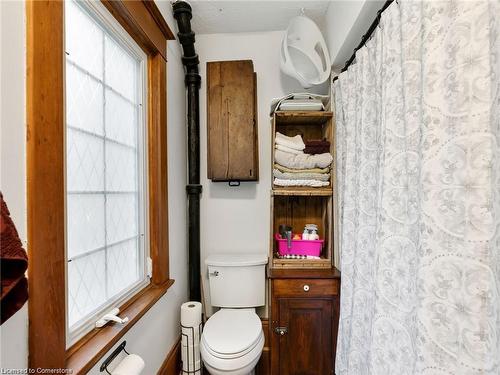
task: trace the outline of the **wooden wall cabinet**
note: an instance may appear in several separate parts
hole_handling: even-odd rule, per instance
[[[290,270],[271,271],[271,317],[269,334],[271,343],[271,375],[301,375],[334,374],[337,333],[338,329],[340,276],[336,269],[303,271],[296,275]]]
[[[257,181],[259,176],[258,157],[257,107],[256,94],[256,74],[251,60],[243,60],[241,61],[220,61],[207,63],[207,104],[208,164],[207,168],[208,178],[214,181]]]

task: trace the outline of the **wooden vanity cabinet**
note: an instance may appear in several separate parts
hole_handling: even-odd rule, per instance
[[[269,333],[271,345],[271,375],[303,375],[334,374],[337,333],[338,329],[339,309],[340,274],[336,268],[325,270],[270,270],[271,290],[271,317],[269,327]]]

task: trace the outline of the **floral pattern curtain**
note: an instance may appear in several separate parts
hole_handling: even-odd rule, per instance
[[[401,1],[392,3],[382,15],[380,23],[372,38],[357,52],[356,61],[334,84],[337,130],[337,158],[342,282],[340,323],[336,362],[336,375],[402,375],[406,374],[451,375],[500,374],[500,17],[500,1]]]

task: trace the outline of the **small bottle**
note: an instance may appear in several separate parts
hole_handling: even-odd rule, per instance
[[[302,236],[302,240],[309,240],[309,234],[307,229],[304,229]]]

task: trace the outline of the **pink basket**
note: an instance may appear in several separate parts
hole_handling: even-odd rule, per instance
[[[280,234],[276,233],[275,237],[277,244],[278,251],[280,255],[299,255],[320,256],[323,246],[324,240],[292,240],[290,249],[288,246],[287,239],[282,239]]]

